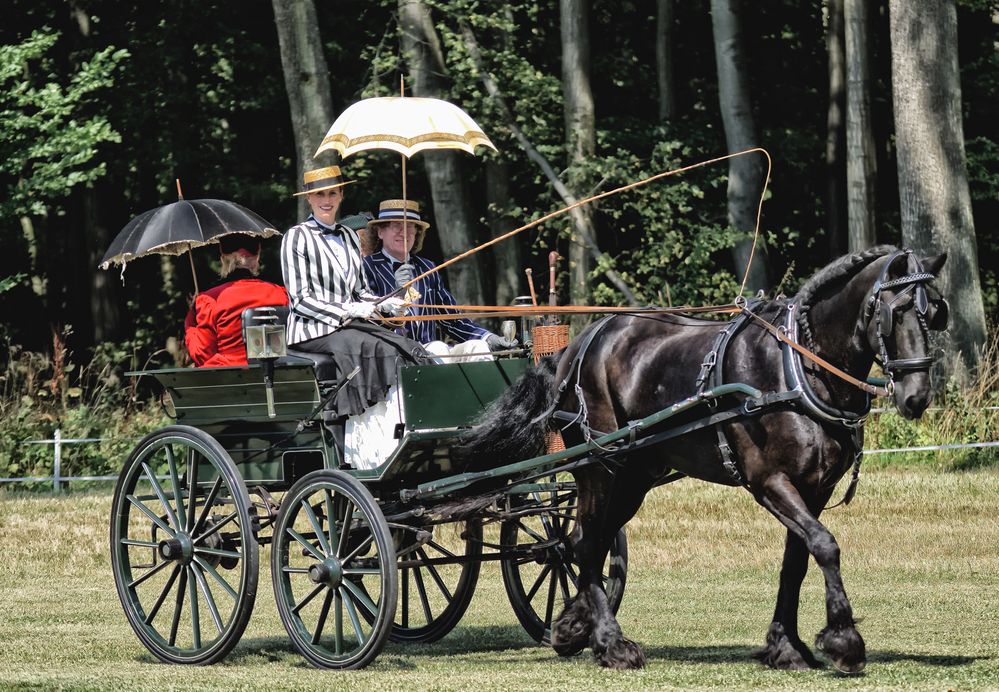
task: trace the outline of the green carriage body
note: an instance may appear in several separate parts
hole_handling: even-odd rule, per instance
[[[247,484],[282,491],[307,473],[321,468],[336,469],[344,466],[316,411],[323,397],[310,360],[286,356],[275,365],[273,378],[274,416],[269,416],[261,364],[208,369],[177,368],[129,373],[156,378],[168,397],[176,423],[199,428],[217,440],[228,452]],[[422,482],[454,473],[449,454],[450,442],[529,367],[530,359],[518,358],[482,362],[402,366],[400,372],[404,423],[396,450],[377,468],[366,470],[345,469],[364,482],[385,481],[395,487]]]

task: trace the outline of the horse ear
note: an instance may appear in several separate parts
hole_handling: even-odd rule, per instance
[[[938,276],[947,259],[947,252],[934,256],[926,257],[921,260],[923,270],[936,276]]]

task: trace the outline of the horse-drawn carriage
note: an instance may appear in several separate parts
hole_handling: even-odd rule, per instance
[[[567,656],[589,646],[603,665],[626,668],[645,664],[640,647],[624,638],[614,616],[623,596],[627,567],[625,526],[650,488],[687,476],[744,487],[789,530],[777,606],[761,659],[776,667],[801,668],[819,665],[796,633],[798,594],[810,554],[826,575],[828,624],[815,641],[841,671],[861,670],[867,656],[840,579],[836,540],[817,519],[840,477],[859,462],[863,423],[875,387],[861,382],[877,357],[889,378],[888,393],[904,416],[919,417],[929,401],[930,331],[946,327],[947,305],[930,285],[945,256],[920,260],[909,251],[879,248],[835,261],[805,284],[796,297],[741,305],[736,320],[716,322],[642,311],[593,324],[561,354],[530,369],[530,358],[401,367],[402,415],[395,450],[377,468],[358,470],[344,464],[330,428],[326,406],[345,378],[319,356],[287,356],[268,346],[281,327],[261,328],[248,336],[250,366],[201,370],[169,369],[132,374],[153,376],[162,386],[177,423],[144,437],[125,463],[114,494],[110,536],[114,578],[127,618],[144,646],[164,662],[205,664],[219,660],[235,646],[250,617],[257,591],[260,545],[271,544],[271,577],[281,619],[297,649],[316,666],[353,669],[371,663],[387,641],[434,641],[451,631],[468,607],[483,560],[498,560],[511,605],[529,634]],[[562,429],[567,449],[548,451],[543,441],[553,427]],[[840,371],[817,353],[848,365]]]

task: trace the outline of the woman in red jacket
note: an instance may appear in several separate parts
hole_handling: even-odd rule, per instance
[[[220,238],[221,276],[229,280],[197,295],[185,322],[185,339],[188,351],[196,366],[205,367],[238,366],[247,364],[246,350],[242,333],[242,311],[247,308],[270,305],[286,305],[288,301],[285,289],[275,284],[255,278],[260,273],[260,239],[238,233]]]

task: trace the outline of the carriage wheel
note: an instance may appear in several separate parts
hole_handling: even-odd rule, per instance
[[[210,435],[189,426],[171,426],[147,435],[132,452],[119,477],[113,497],[110,530],[112,568],[118,595],[128,620],[141,642],[159,659],[168,663],[209,664],[221,659],[238,643],[252,612],[257,588],[259,552],[248,495],[243,480],[226,451]]]
[[[479,558],[482,552],[482,527],[480,521],[470,520],[465,523],[461,536],[447,536],[448,530],[458,525],[448,526],[425,542],[401,546],[398,557],[399,571],[400,609],[390,635],[391,640],[397,642],[433,642],[445,636],[455,627],[465,613],[474,593],[481,565]],[[405,532],[406,537],[413,536],[412,532]]]
[[[370,493],[359,481],[340,471],[318,470],[297,481],[284,497],[273,532],[271,570],[279,614],[296,648],[315,666],[333,669],[356,669],[368,665],[382,649],[388,637],[396,610],[397,586],[396,554],[389,528],[379,507]]]
[[[510,510],[523,514],[502,524],[501,542],[504,552],[517,548],[517,557],[501,560],[501,572],[508,597],[518,619],[529,635],[541,644],[549,645],[551,621],[559,614],[570,597],[577,592],[578,569],[567,540],[572,531],[576,508],[577,495],[575,483],[560,477],[548,478],[548,490],[510,497]],[[616,614],[623,598],[627,569],[627,540],[623,527],[615,537],[603,570],[602,583],[612,611]]]

